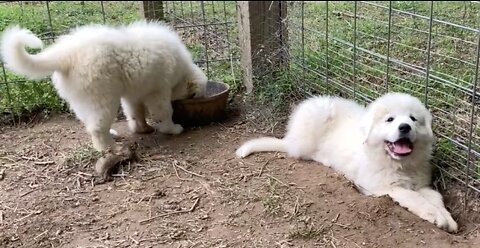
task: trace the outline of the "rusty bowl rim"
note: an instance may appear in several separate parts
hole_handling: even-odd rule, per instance
[[[187,99],[185,99],[174,101],[182,104],[195,103],[201,103],[214,101],[223,96],[230,91],[230,85],[222,81],[214,81],[210,80],[212,81],[208,81],[208,83],[218,83],[223,85],[227,88],[226,89],[218,93],[205,98]]]

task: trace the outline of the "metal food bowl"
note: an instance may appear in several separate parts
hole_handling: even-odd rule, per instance
[[[183,126],[197,126],[211,124],[209,123],[220,121],[226,117],[226,108],[230,89],[229,85],[222,82],[212,81],[207,82],[206,98],[189,99],[177,100],[172,102],[173,112],[173,119],[174,123],[180,124]]]

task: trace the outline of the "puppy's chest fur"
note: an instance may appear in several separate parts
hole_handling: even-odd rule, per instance
[[[384,166],[373,168],[370,170],[363,170],[364,172],[368,171],[370,175],[363,175],[359,174],[357,178],[361,186],[374,192],[378,189],[383,189],[386,187],[400,187],[412,190],[417,190],[430,184],[430,177],[431,173],[429,168],[423,164],[415,164],[407,162],[399,163],[401,162],[390,159],[390,161]]]

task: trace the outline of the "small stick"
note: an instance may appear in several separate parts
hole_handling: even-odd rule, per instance
[[[158,241],[161,239],[159,238],[145,238],[147,239],[143,239],[139,240],[139,242],[152,241]]]
[[[270,178],[273,179],[283,185],[287,187],[289,187],[289,185],[288,185],[276,178],[270,175],[266,175]]]
[[[4,216],[3,211],[0,211],[0,225],[3,224]]]
[[[334,219],[331,221],[334,223],[336,223],[338,219],[340,214],[338,213]]]
[[[275,159],[275,156],[273,156],[263,164],[260,171],[258,175],[258,177],[261,177],[262,174],[267,164],[268,164],[273,160]]]
[[[140,244],[141,243],[130,236],[128,237],[137,245],[138,245]]]
[[[162,214],[158,215],[155,216],[144,220],[142,220],[138,223],[142,224],[153,220],[162,217],[169,216],[169,215],[185,213],[193,212],[197,206],[200,199],[201,198],[197,198],[193,205],[192,205],[190,209],[184,210],[175,211]]]
[[[348,225],[344,225],[339,223],[334,223],[334,224],[343,228],[347,229],[350,227]]]
[[[296,201],[294,207],[294,214],[295,216],[298,212],[299,208],[299,199],[297,195]]]
[[[47,230],[45,230],[45,231],[35,237],[34,236],[34,240],[36,240],[40,237],[44,235],[46,232],[47,234]]]
[[[181,178],[178,173],[177,167],[178,166],[174,164],[176,163],[172,163],[172,165],[175,171],[175,173],[178,179],[185,181],[191,181],[192,179]]]
[[[45,143],[45,141],[43,141],[42,144],[47,147],[51,149],[52,150],[53,150],[55,149],[51,146]]]
[[[80,172],[77,172],[78,175],[82,175],[90,177],[93,177],[93,175],[91,174],[79,171]]]
[[[36,159],[32,157],[22,156],[20,157],[25,160],[32,161]]]
[[[206,177],[202,175],[200,175],[198,174],[187,170],[181,166],[180,165],[176,165],[176,166],[185,172],[199,177],[204,178]]]
[[[40,211],[35,211],[37,212],[32,212],[28,214],[27,215],[20,218],[15,221],[15,222],[19,222],[35,214],[39,214],[42,212]]]
[[[36,165],[48,165],[53,164],[56,162],[52,161],[38,161],[33,163]]]
[[[33,190],[31,190],[24,193],[19,196],[22,197],[23,197],[37,190],[35,189]]]
[[[3,170],[0,170],[0,180],[3,180],[5,175],[5,169],[1,169]]]

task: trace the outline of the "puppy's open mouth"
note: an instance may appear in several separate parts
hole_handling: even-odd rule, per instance
[[[413,143],[407,138],[402,138],[394,142],[386,141],[385,142],[390,153],[397,156],[407,156],[411,154],[413,150]]]

